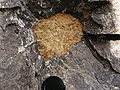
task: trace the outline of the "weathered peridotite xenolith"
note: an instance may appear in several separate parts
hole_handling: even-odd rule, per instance
[[[40,19],[33,27],[33,31],[36,38],[37,43],[38,47],[38,50],[42,56],[43,56],[45,61],[52,59],[56,57],[64,55],[65,53],[69,51],[70,47],[71,49],[73,45],[80,41],[83,35],[83,34],[82,30],[83,26],[79,21],[79,20],[68,14],[59,13],[54,16],[53,16],[48,19]]]

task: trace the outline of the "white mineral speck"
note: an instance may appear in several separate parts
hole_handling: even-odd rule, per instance
[[[50,64],[49,65],[50,61],[46,61],[45,64],[45,66],[49,66]]]
[[[25,51],[25,48],[23,46],[19,46],[18,49],[18,53],[21,53]]]
[[[38,59],[41,60],[41,56],[39,55],[38,54]]]
[[[0,7],[1,9],[2,5],[0,2]]]
[[[116,40],[118,41],[110,41],[110,50],[112,54],[113,55],[118,58],[120,58],[120,40]]]
[[[114,90],[120,90],[120,88],[119,87],[113,86]]]

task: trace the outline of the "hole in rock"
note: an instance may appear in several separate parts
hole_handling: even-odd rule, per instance
[[[55,76],[51,76],[49,77],[44,81],[42,85],[41,90],[65,90],[65,86],[62,80],[63,79],[58,78],[60,77]]]

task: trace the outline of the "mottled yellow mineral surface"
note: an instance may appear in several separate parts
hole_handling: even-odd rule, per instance
[[[65,53],[69,51],[70,47],[71,49],[73,45],[80,41],[83,35],[83,34],[82,30],[83,26],[79,21],[79,20],[68,14],[59,13],[54,16],[53,16],[48,19],[40,19],[33,27],[33,31],[37,42],[38,48],[38,50],[42,56],[43,56],[45,61],[52,59],[56,57],[64,55]]]

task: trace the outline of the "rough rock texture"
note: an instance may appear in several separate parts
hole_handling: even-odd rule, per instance
[[[23,0],[0,0],[0,8],[8,8],[19,7],[23,5],[19,2]]]
[[[120,31],[119,26],[120,26],[119,24],[120,20],[119,22],[120,18],[119,9],[120,5],[119,0],[97,0],[99,1],[93,0],[88,0],[91,1],[84,4],[84,9],[85,9],[89,11],[89,15],[90,15],[89,19],[86,20],[84,24],[84,29],[87,33],[96,34],[120,34],[119,31],[120,33],[119,29]],[[78,9],[80,9],[79,7]]]
[[[1,9],[0,10],[0,90],[27,90],[28,88],[28,87],[32,90],[37,90],[37,84],[35,84],[36,80],[34,77],[35,75],[34,64],[37,59],[37,57],[34,47],[35,49],[35,45],[33,45],[34,41],[33,37],[31,33],[31,31],[30,26],[32,21],[32,24],[35,19],[30,17],[27,13],[22,13],[26,11],[22,11],[20,10],[22,9],[18,8],[13,7],[15,8]],[[27,15],[27,16],[24,20],[23,17]],[[21,19],[22,17],[22,21]]]
[[[119,88],[120,83],[119,81],[119,77],[120,75],[112,71],[111,70],[109,67],[104,67],[104,64],[100,63],[92,54],[90,50],[86,45],[86,42],[83,40],[77,44],[64,56],[58,58],[49,62],[44,63],[43,67],[39,70],[38,71],[38,80],[40,81],[44,81],[44,79],[50,76],[55,75],[62,78],[64,81],[67,88],[66,90],[88,90],[90,89],[97,90],[111,89],[116,90],[113,88]],[[39,83],[40,87],[41,87],[42,82]],[[116,83],[112,82],[115,80]]]
[[[29,9],[34,15],[36,17],[39,19],[45,17],[43,18],[47,18],[55,14],[56,13],[60,13],[58,12],[64,11],[62,12],[66,11],[67,8],[69,8],[73,7],[74,3],[76,3],[77,0],[26,0],[28,1],[27,5]]]
[[[116,72],[120,72],[120,40],[114,40],[116,41],[110,40],[102,40],[95,38],[97,39],[93,38],[91,39],[90,40],[90,41],[92,45],[94,48],[94,49],[98,50],[97,51],[100,55],[101,56],[110,61],[111,64],[113,68]]]
[[[120,67],[119,62],[120,64],[119,57],[119,40],[117,41],[109,40],[102,40],[103,38],[98,36],[99,40],[99,41],[89,38],[86,34],[90,27],[88,27],[88,29],[85,33],[85,37],[79,42],[72,47],[66,54],[60,57],[54,58],[53,60],[46,62],[43,61],[40,54],[38,53],[37,48],[33,34],[31,29],[33,24],[40,18],[46,18],[46,14],[48,17],[52,15],[46,10],[48,9],[44,9],[47,13],[44,12],[40,17],[36,17],[36,14],[33,12],[31,12],[30,8],[27,2],[20,0],[0,0],[0,6],[2,2],[5,2],[9,4],[8,6],[6,6],[2,4],[4,8],[0,8],[0,90],[41,90],[41,86],[43,81],[48,77],[52,75],[54,75],[60,77],[64,82],[66,86],[66,90],[120,90]],[[64,9],[68,7],[63,7],[62,12],[70,13],[71,14],[75,16],[82,21],[85,27],[87,27],[85,23],[93,18],[97,21],[103,25],[109,25],[104,23],[104,20],[99,22],[99,20],[95,18],[95,17],[99,18],[94,14],[90,14],[87,12],[92,12],[91,6],[92,8],[94,6],[91,2],[93,3],[93,1],[98,2],[98,5],[95,5],[96,9],[101,7],[101,1],[105,1],[106,0],[88,0],[91,1],[90,3],[87,0],[81,0],[76,3],[72,4],[73,5],[75,4],[75,7],[68,8],[70,9]],[[106,31],[104,36],[108,38],[108,36],[111,37],[111,33],[110,33]],[[39,11],[43,12],[43,8],[36,11],[38,12]],[[95,31],[99,30],[95,23],[96,28]],[[95,33],[97,38],[99,33]],[[49,4],[54,7],[55,4]],[[102,5],[104,8],[104,5],[106,6],[106,3]],[[116,39],[116,37],[112,37],[112,39]],[[41,1],[46,1],[48,0],[38,0]],[[51,12],[53,12],[58,13],[54,10]],[[19,5],[16,3],[20,2],[20,4]],[[46,2],[43,4],[45,5],[47,3]],[[12,5],[12,8],[9,6],[10,5]],[[108,16],[103,15],[107,18]],[[91,33],[89,36],[92,37]],[[65,0],[60,0],[61,2]],[[58,8],[56,9],[62,10]],[[99,16],[96,11],[97,14],[95,14]],[[92,17],[91,19],[91,15],[93,15]],[[14,3],[14,5],[11,4]],[[90,23],[93,24],[93,22]],[[78,5],[79,7],[76,6]],[[112,31],[111,29],[110,32]]]

